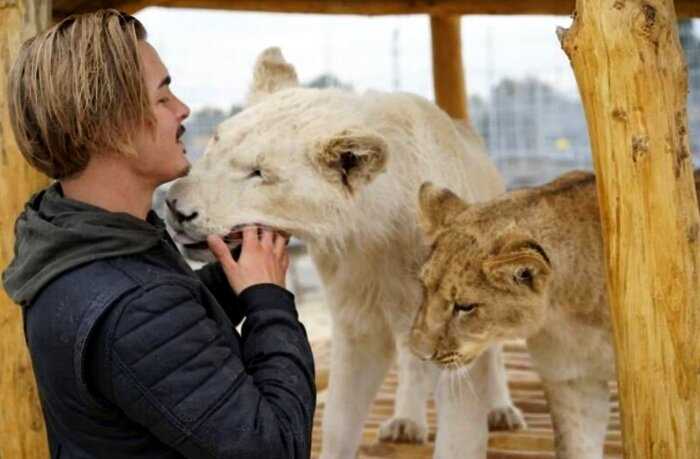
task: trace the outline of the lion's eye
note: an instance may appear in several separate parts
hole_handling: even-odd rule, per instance
[[[262,173],[260,169],[254,169],[248,176],[248,178],[261,177],[262,177]]]
[[[455,310],[467,313],[472,313],[477,309],[479,305],[476,303],[471,303],[469,304],[455,304],[454,307]]]

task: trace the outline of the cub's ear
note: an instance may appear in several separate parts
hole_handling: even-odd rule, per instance
[[[441,188],[434,185],[430,182],[424,182],[421,186],[419,192],[419,213],[418,217],[420,226],[423,230],[428,241],[432,243],[436,233],[446,225],[449,219],[467,209],[469,205],[447,188]]]
[[[522,288],[527,288],[537,293],[543,292],[549,280],[551,272],[551,262],[545,251],[533,238],[513,238],[504,242],[497,254],[486,259],[481,266],[486,277],[495,287],[507,290],[516,291]]]
[[[264,50],[258,57],[255,63],[253,81],[247,99],[247,106],[252,106],[259,102],[267,96],[282,89],[298,86],[298,78],[294,67],[286,61],[278,47],[272,47]]]
[[[333,136],[316,144],[311,158],[312,162],[325,178],[334,183],[338,184],[351,195],[362,185],[368,183],[375,177],[386,169],[388,158],[388,147],[385,141],[379,134],[367,129],[358,128],[344,130]]]

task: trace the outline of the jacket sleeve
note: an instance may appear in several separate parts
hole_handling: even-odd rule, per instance
[[[242,338],[233,330],[218,324],[207,316],[205,308],[185,286],[159,285],[128,302],[114,328],[114,337],[111,354],[112,374],[108,397],[132,419],[147,428],[162,441],[189,458],[309,458],[315,396],[313,359],[304,327],[298,320],[292,294],[270,283],[253,286],[241,293],[239,298],[247,318],[244,324]]]
[[[244,316],[243,306],[240,303],[235,293],[231,287],[221,266],[220,262],[214,262],[206,265],[199,269],[194,271],[201,281],[214,296],[218,302],[222,307],[235,327],[243,320]]]

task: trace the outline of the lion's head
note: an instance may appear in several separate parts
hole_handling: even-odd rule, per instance
[[[420,188],[419,219],[427,240],[431,247],[429,257],[419,274],[424,287],[424,299],[412,326],[410,345],[414,353],[425,359],[431,359],[440,365],[451,367],[467,365],[489,346],[500,340],[527,337],[541,327],[547,306],[551,263],[543,248],[526,232],[518,228],[515,223],[499,219],[486,218],[480,211],[486,204],[467,204],[450,191],[426,183]]]
[[[367,113],[359,97],[351,92],[334,89],[311,89],[298,86],[295,68],[285,61],[279,49],[273,47],[263,52],[257,60],[247,108],[219,125],[202,158],[194,164],[189,175],[177,181],[169,190],[167,220],[189,257],[206,260],[209,254],[205,240],[208,234],[219,234],[232,246],[239,242],[242,228],[247,225],[267,226],[310,241],[324,237],[336,236],[350,228],[347,222],[360,207],[365,212],[381,212],[386,202],[369,204],[363,203],[365,186],[386,170],[388,158],[388,142],[374,127],[378,124]],[[372,225],[362,225],[361,231],[372,231]]]

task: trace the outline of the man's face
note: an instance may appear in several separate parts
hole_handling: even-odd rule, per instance
[[[189,108],[176,97],[169,88],[170,78],[167,70],[154,48],[142,39],[139,43],[139,54],[141,59],[145,83],[155,120],[155,126],[150,130],[146,125],[136,134],[134,145],[138,155],[131,163],[134,172],[155,186],[186,175],[189,170],[190,165],[185,155],[184,146],[180,140],[180,136],[184,131],[182,123],[190,113]]]

